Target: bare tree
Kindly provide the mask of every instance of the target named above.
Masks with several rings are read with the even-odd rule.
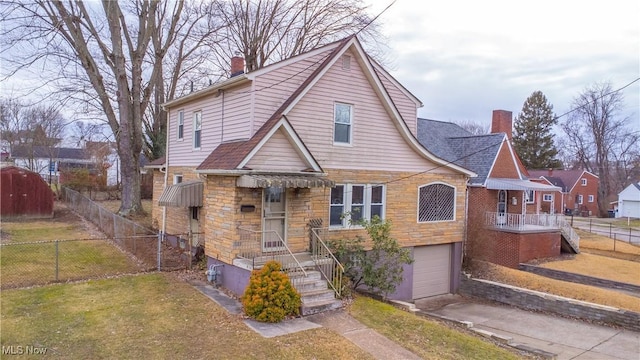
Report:
[[[244,56],[246,68],[249,72],[264,67],[270,63],[291,57],[344,37],[358,33],[363,37],[372,41],[380,37],[376,24],[370,24],[371,20],[360,0],[300,0],[296,1],[280,0],[233,0],[218,2],[218,11],[227,24],[227,37],[223,47],[218,48],[218,57],[220,62],[226,64],[238,51]]]
[[[162,60],[175,39],[175,26],[180,20],[184,2],[164,2],[141,0],[122,2],[103,0],[100,5],[93,3],[37,0],[33,2],[5,1],[0,2],[4,22],[8,24],[2,32],[2,38],[8,50],[2,60],[14,69],[8,75],[15,75],[31,66],[46,64],[49,70],[49,86],[54,86],[66,96],[65,101],[79,102],[87,105],[87,111],[99,109],[114,134],[120,159],[123,188],[120,214],[125,215],[141,212],[139,161],[143,144],[142,120],[160,76]],[[167,33],[158,44],[150,46],[153,36],[161,29]]]
[[[0,99],[0,125],[3,147],[15,157],[17,153],[22,160],[17,164],[30,170],[41,173],[49,166],[49,159],[57,157],[57,150],[56,146],[62,139],[66,124],[65,120],[59,111],[51,105],[38,104],[32,105],[27,105],[14,98]]]
[[[611,165],[616,161],[616,147],[624,141],[625,134],[632,133],[627,125],[629,119],[619,116],[624,104],[622,92],[612,90],[610,83],[598,83],[588,87],[572,101],[575,109],[561,125],[567,137],[568,150],[574,155],[577,163],[583,168],[599,176],[598,206],[601,217],[606,215],[608,208],[607,198],[613,194],[611,174]]]
[[[480,123],[467,120],[468,121],[464,121],[454,122],[460,127],[474,135],[480,135],[489,134],[490,132],[490,125],[486,124],[484,124],[484,125]]]

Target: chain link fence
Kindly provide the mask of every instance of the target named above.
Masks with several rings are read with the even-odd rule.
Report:
[[[191,256],[182,249],[172,245],[169,241],[163,240],[159,233],[118,215],[112,212],[78,192],[68,188],[63,188],[62,197],[70,209],[79,214],[95,225],[110,239],[121,248],[131,254],[146,267],[156,266],[158,270],[174,270],[183,269],[191,264]]]
[[[40,241],[0,241],[0,289],[40,285],[57,282],[64,282],[109,277],[125,274],[159,270],[178,270],[190,267],[195,251],[191,246],[193,234],[186,236],[163,237],[152,229],[148,229],[130,220],[115,214],[74,190],[63,188],[62,197],[68,208],[97,226],[106,237],[83,239],[67,239]]]
[[[111,239],[77,239],[72,240],[62,240],[8,243],[0,245],[0,268],[2,272],[2,280],[0,284],[2,289],[46,284],[54,282],[63,282],[95,278],[100,278],[151,270],[156,269],[138,260],[136,256],[123,250]],[[132,240],[139,244],[143,244],[156,239],[140,237]],[[144,249],[147,246],[141,245],[140,248]]]

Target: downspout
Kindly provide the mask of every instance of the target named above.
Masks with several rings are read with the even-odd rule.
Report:
[[[463,245],[461,257],[461,264],[463,264],[465,256],[466,256],[468,239],[468,216],[469,190],[468,184],[469,182],[469,178],[467,178],[465,189],[465,208],[464,212],[463,233]]]
[[[169,140],[170,128],[169,124],[170,122],[170,112],[168,112],[167,117],[166,131],[165,152],[165,161],[164,168],[165,166],[164,179],[164,189],[166,189],[168,181],[168,174],[169,174],[168,170],[169,160]],[[166,206],[163,206],[162,217],[162,229],[161,229],[163,240],[165,235],[166,229],[166,216],[167,210]],[[166,110],[163,106],[163,110],[167,111]]]

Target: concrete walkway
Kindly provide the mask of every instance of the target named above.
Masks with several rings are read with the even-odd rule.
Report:
[[[365,351],[371,354],[374,358],[382,360],[391,359],[403,359],[412,360],[421,358],[359,322],[343,310],[335,310],[306,317],[287,320],[275,324],[259,322],[251,319],[243,320],[247,326],[262,336],[268,338],[275,337],[320,327],[325,327],[343,336]],[[242,313],[242,305],[237,300],[230,297],[213,286],[203,281],[193,280],[188,282],[206,296],[231,313],[238,315]]]
[[[544,357],[561,360],[567,359],[584,360],[598,359],[603,360],[640,360],[640,333],[616,328],[593,324],[585,321],[569,319],[551,315],[522,310],[514,307],[477,302],[451,294],[448,301],[442,301],[436,306],[432,306],[434,299],[417,300],[415,306],[426,314],[463,323],[482,335],[500,340],[516,348],[536,352]]]

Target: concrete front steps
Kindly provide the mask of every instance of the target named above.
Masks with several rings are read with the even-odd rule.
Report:
[[[327,281],[323,279],[321,273],[315,270],[306,270],[306,276],[301,271],[290,273],[289,276],[292,283],[300,295],[302,300],[301,313],[302,316],[310,315],[342,307],[342,301],[335,298],[335,292],[329,288]]]

